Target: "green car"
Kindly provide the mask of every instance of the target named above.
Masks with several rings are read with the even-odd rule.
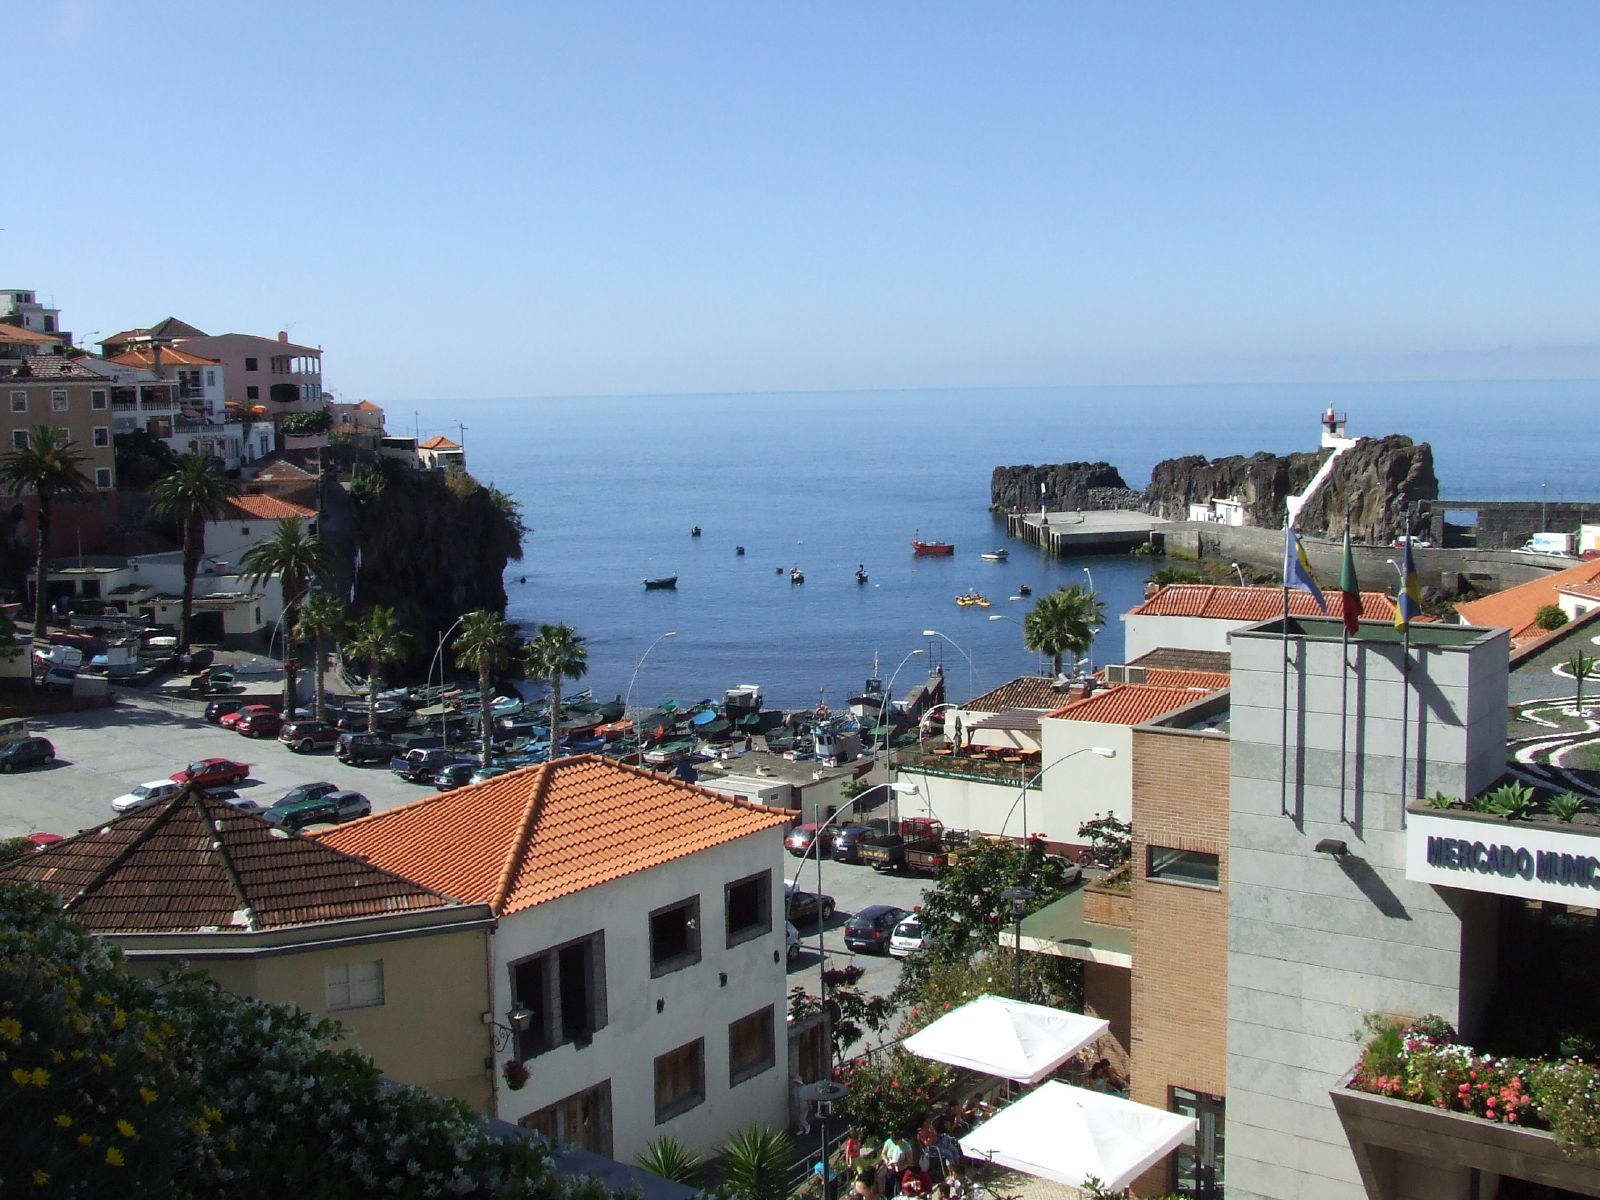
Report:
[[[49,763],[55,759],[55,750],[50,740],[40,737],[26,737],[0,745],[0,772],[8,772]]]
[[[339,819],[338,805],[326,797],[296,801],[269,809],[257,814],[270,824],[289,832],[297,832],[311,825],[323,823],[337,823]]]

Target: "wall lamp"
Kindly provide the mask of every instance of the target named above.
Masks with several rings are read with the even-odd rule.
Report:
[[[493,1046],[497,1052],[504,1050],[513,1035],[526,1031],[533,1022],[535,1015],[531,1009],[519,1006],[510,1010],[505,1014],[509,1024],[503,1024],[496,1020],[493,1012],[483,1012],[481,1019],[483,1024],[493,1028]]]
[[[1345,841],[1331,838],[1323,838],[1316,843],[1314,849],[1318,854],[1327,854],[1337,859],[1349,856],[1349,847]]]

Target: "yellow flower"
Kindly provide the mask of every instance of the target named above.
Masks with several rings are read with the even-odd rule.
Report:
[[[197,1137],[205,1137],[209,1133],[210,1127],[209,1122],[202,1118],[197,1118],[191,1122],[191,1129]]]
[[[158,1097],[158,1093],[152,1089],[142,1086],[139,1089],[139,1094],[143,1102],[148,1105],[155,1102]]]
[[[82,1133],[75,1138],[78,1144],[85,1147],[91,1145],[94,1139],[87,1133]]]
[[[51,1060],[54,1065],[62,1065],[65,1061],[65,1056],[59,1049],[51,1050]]]
[[[39,1067],[33,1070],[31,1074],[31,1081],[34,1086],[42,1088],[48,1084],[50,1078],[50,1074],[45,1068]]]
[[[73,1061],[82,1061],[86,1055],[85,1051],[78,1049],[74,1049],[70,1055]]]
[[[114,1029],[119,1031],[124,1029],[126,1025],[126,1014],[120,1009],[116,1009],[113,1014],[112,1023]]]
[[[18,1067],[11,1070],[11,1077],[16,1084],[23,1087],[28,1086],[31,1077],[30,1073],[27,1069]]]
[[[60,1113],[53,1118],[54,1125],[64,1129],[71,1127],[73,1122],[71,1116],[65,1113]]]
[[[22,1028],[21,1022],[13,1017],[0,1018],[0,1039],[14,1042],[20,1039]]]
[[[47,1185],[51,1178],[48,1172],[41,1170],[35,1170],[32,1175],[32,1181],[35,1186],[41,1187]]]
[[[124,1165],[124,1157],[120,1150],[115,1147],[108,1147],[105,1156],[105,1162],[109,1165],[115,1167],[120,1167]]]
[[[137,1135],[135,1128],[130,1122],[125,1119],[119,1119],[116,1123],[117,1130],[126,1138],[133,1138]]]
[[[206,1119],[215,1123],[219,1123],[223,1120],[221,1110],[210,1105],[203,1107],[202,1112]]]
[[[108,1067],[113,1067],[116,1063],[115,1057],[107,1053],[101,1053],[98,1057],[102,1064]]]

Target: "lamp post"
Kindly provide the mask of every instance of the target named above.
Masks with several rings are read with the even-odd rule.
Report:
[[[1090,592],[1094,592],[1095,588],[1092,573],[1089,567],[1085,566],[1082,569],[1087,579]]]
[[[1241,587],[1248,586],[1241,565],[1237,562],[1231,562],[1231,567],[1238,575]]]
[[[1014,919],[1014,976],[1013,999],[1022,1000],[1022,964],[1020,940],[1020,931],[1021,921],[1028,903],[1035,898],[1036,893],[1028,887],[1020,885],[1003,890],[1001,897],[1011,903]]]
[[[947,635],[937,630],[924,629],[921,634],[927,638],[939,637],[958,650],[968,663],[969,667],[969,700],[976,695],[975,680],[975,669],[972,657],[957,643]]]
[[[893,706],[894,684],[900,671],[911,658],[923,656],[925,651],[921,649],[916,649],[907,653],[892,673],[884,695],[883,708],[880,714],[880,724],[883,731],[881,738],[881,749],[884,757],[886,774],[892,767],[889,757],[890,724],[888,719]]]
[[[1003,836],[1012,812],[1016,810],[1019,803],[1022,807],[1022,820],[1023,824],[1022,839],[1025,850],[1031,836],[1027,829],[1027,794],[1029,787],[1038,782],[1046,771],[1061,763],[1084,753],[1091,753],[1104,759],[1114,759],[1117,755],[1116,749],[1110,747],[1090,746],[1077,749],[1066,754],[1041,767],[1038,771],[1024,781],[1018,799],[1014,801],[998,833]]]
[[[639,728],[637,718],[632,716],[632,698],[637,681],[645,660],[660,642],[677,637],[677,631],[666,631],[655,638],[640,657],[632,674],[625,702],[625,713],[634,723],[633,733],[639,760],[639,766],[643,767],[642,734]]]
[[[430,684],[433,678],[435,665],[439,667],[440,694],[437,698],[441,708],[441,745],[446,749],[448,745],[448,714],[443,703],[442,693],[444,689],[444,669],[442,661],[442,652],[447,639],[466,618],[466,614],[462,614],[440,635],[435,653],[430,662],[426,678]],[[376,697],[369,696],[369,703],[376,703]]]
[[[288,639],[291,632],[284,625],[284,619],[294,604],[300,602],[315,589],[314,580],[291,599],[285,601],[270,636],[266,653],[270,661],[273,643],[277,639],[279,632],[283,632],[284,669],[287,689],[289,670]],[[292,710],[298,708],[298,688],[296,687],[288,698],[290,712],[284,713],[287,721],[292,715]],[[280,586],[281,592],[281,576],[279,576]]]

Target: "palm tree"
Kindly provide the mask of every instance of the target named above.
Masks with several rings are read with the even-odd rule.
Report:
[[[302,641],[309,642],[314,646],[315,710],[319,720],[327,720],[327,708],[324,690],[325,672],[325,642],[342,632],[346,617],[344,606],[330,592],[314,591],[304,600],[294,633]]]
[[[293,710],[295,698],[292,646],[299,608],[312,581],[329,573],[330,565],[328,553],[319,537],[308,529],[299,517],[279,520],[271,537],[248,548],[241,557],[240,562],[246,582],[261,583],[276,575],[279,579],[284,608],[285,714]]]
[[[491,717],[493,674],[506,666],[515,650],[515,629],[499,614],[489,610],[477,610],[465,616],[453,649],[457,665],[478,673],[481,718],[482,766],[489,767],[492,756]]]
[[[81,466],[85,458],[74,452],[69,434],[52,426],[41,425],[26,431],[27,444],[7,454],[0,464],[0,480],[14,497],[30,490],[36,494],[38,505],[37,524],[35,616],[33,634],[37,639],[48,632],[48,594],[46,560],[53,505],[58,496],[84,491],[91,485]]]
[[[159,518],[177,521],[183,531],[183,587],[178,647],[179,654],[187,653],[190,647],[194,584],[200,560],[204,553],[205,522],[222,518],[228,511],[230,499],[239,493],[237,487],[224,473],[220,462],[212,457],[189,453],[181,456],[175,469],[158,480],[149,491],[149,510]]]
[[[377,700],[381,688],[384,669],[404,660],[411,637],[398,622],[393,608],[375,605],[354,623],[354,639],[345,648],[350,657],[367,664],[368,671],[369,732],[376,732]]]
[[[1095,593],[1081,585],[1073,584],[1040,599],[1024,619],[1024,641],[1030,651],[1052,655],[1054,674],[1062,674],[1063,654],[1070,652],[1075,660],[1091,646],[1095,632],[1104,622],[1104,605]]]
[[[550,756],[555,758],[559,745],[559,729],[561,717],[561,682],[563,678],[581,679],[587,670],[587,641],[564,622],[555,625],[541,624],[535,635],[527,644],[524,652],[528,670],[535,675],[549,680],[551,688],[550,709]]]

